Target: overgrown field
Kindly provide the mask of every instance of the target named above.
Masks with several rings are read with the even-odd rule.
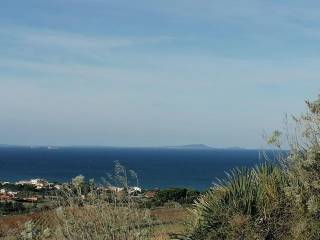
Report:
[[[160,207],[151,210],[150,215],[153,220],[156,224],[150,227],[150,233],[151,231],[150,239],[155,240],[165,240],[169,239],[174,234],[186,234],[186,223],[190,217],[190,211],[186,208],[172,208]],[[40,212],[42,213],[37,213],[21,215],[14,216],[0,217],[0,239],[7,240],[11,239],[13,240],[18,239],[22,239],[21,232],[25,230],[25,224],[31,221],[45,229],[47,227],[54,228],[55,224],[53,220],[52,212]],[[56,239],[52,238],[48,237],[48,239]]]

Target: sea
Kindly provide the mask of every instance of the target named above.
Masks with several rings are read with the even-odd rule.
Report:
[[[42,178],[52,182],[68,182],[74,177],[81,174],[88,179],[95,179],[96,182],[102,183],[104,179],[108,179],[108,174],[112,174],[115,166],[115,161],[119,162],[128,170],[134,170],[137,174],[140,186],[145,189],[181,187],[196,189],[201,191],[209,188],[219,179],[224,178],[226,173],[232,169],[238,167],[251,167],[265,161],[261,150],[229,149],[191,149],[169,148],[125,148],[103,147],[5,147],[0,147],[0,182],[7,181],[14,182],[20,180],[25,180],[33,178]]]

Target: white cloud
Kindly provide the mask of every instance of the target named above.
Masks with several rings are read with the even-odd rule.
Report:
[[[1,26],[0,31],[1,36],[7,38],[11,42],[15,42],[19,44],[33,45],[37,47],[41,46],[54,47],[70,48],[85,49],[110,49],[115,48],[128,47],[138,45],[143,45],[156,44],[158,43],[171,41],[175,38],[168,36],[154,36],[146,37],[124,36],[120,37],[114,36],[90,36],[83,33],[73,33],[60,31],[46,30],[37,29],[29,28],[25,28],[10,26]]]

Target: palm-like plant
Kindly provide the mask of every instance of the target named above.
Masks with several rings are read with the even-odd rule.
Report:
[[[279,166],[263,164],[252,169],[235,169],[228,174],[224,180],[220,181],[207,193],[196,202],[193,211],[195,217],[191,227],[191,232],[187,239],[207,240],[212,239],[259,239],[263,240],[276,239],[282,240],[293,239],[297,240],[304,239],[309,240],[320,239],[320,96],[316,102],[307,102],[308,111],[300,117],[294,117],[295,126],[293,136],[288,131],[286,135],[288,145],[291,149],[289,155],[279,156]],[[281,150],[281,132],[275,131],[273,135],[269,138],[268,142]]]
[[[243,239],[258,238],[264,239],[269,235],[278,235],[278,228],[283,226],[273,224],[280,213],[284,216],[283,211],[283,205],[287,203],[284,190],[287,184],[285,176],[279,167],[266,163],[252,169],[242,168],[235,169],[226,175],[226,179],[218,181],[210,191],[199,199],[195,204],[193,211],[194,215],[193,230],[190,236],[191,239]]]

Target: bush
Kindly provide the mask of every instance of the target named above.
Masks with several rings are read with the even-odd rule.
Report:
[[[287,186],[286,178],[282,175],[281,171],[278,167],[267,164],[264,164],[253,169],[235,169],[229,174],[226,179],[218,183],[207,193],[200,198],[195,204],[193,211],[195,217],[192,228],[191,239],[281,239],[287,236],[286,229],[290,228],[290,223],[281,220],[291,216],[290,205],[285,193]]]
[[[21,213],[25,211],[26,209],[23,204],[24,203],[16,202],[7,201],[3,202],[0,202],[0,213],[3,214]]]
[[[154,200],[155,205],[159,205],[157,206],[163,205],[168,202],[176,202],[180,204],[192,204],[199,197],[200,193],[199,191],[183,188],[170,188],[172,189],[168,189],[160,190],[157,194]]]
[[[308,109],[307,113],[298,118],[293,118],[296,125],[293,136],[288,131],[286,137],[291,148],[289,156],[286,154],[280,157],[277,166],[266,164],[261,165],[253,169],[236,169],[227,175],[226,179],[219,182],[207,193],[199,198],[192,209],[194,216],[193,220],[190,224],[190,233],[183,238],[200,240],[219,239],[259,239],[263,240],[276,239],[320,239],[320,99],[314,102],[307,102]],[[282,136],[281,131],[275,131],[268,142],[281,150]]]

